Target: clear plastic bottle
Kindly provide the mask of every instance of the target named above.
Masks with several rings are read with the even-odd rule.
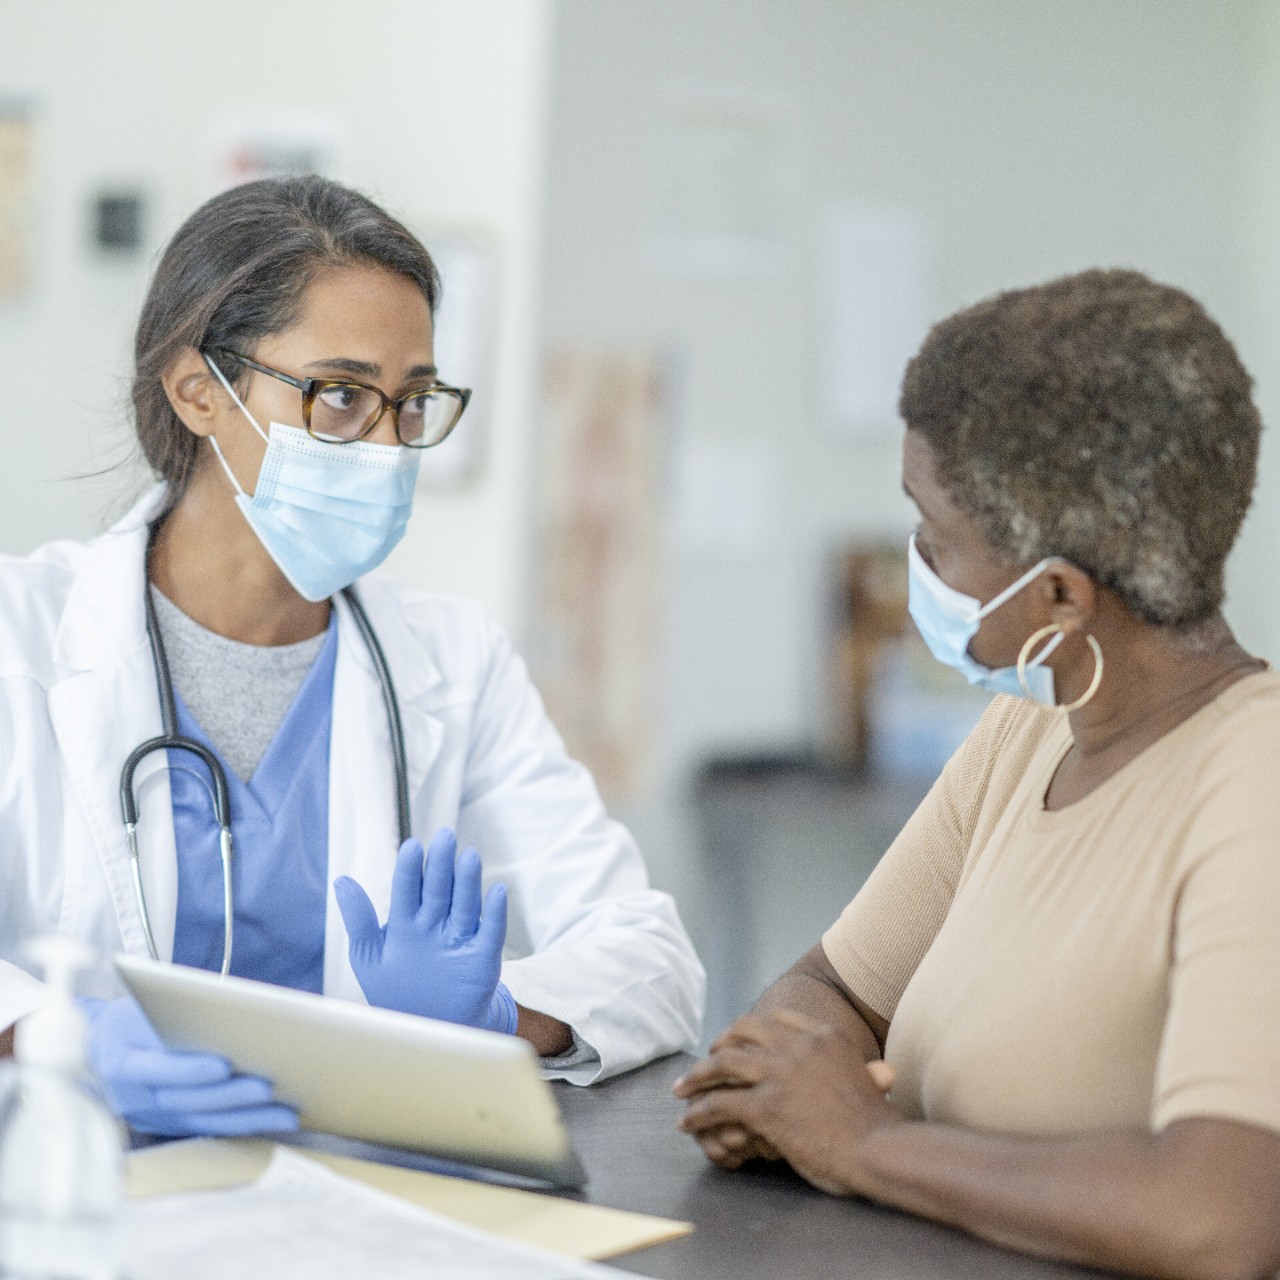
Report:
[[[14,1061],[0,1063],[0,1276],[7,1280],[117,1280],[122,1169],[122,1133],[85,1070],[85,1018],[72,997],[74,973],[93,957],[87,949],[67,939],[53,938],[36,943],[31,951],[43,968],[55,998],[17,1024]]]

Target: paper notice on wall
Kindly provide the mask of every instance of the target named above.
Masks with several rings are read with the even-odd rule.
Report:
[[[846,206],[831,211],[825,224],[819,267],[819,299],[824,417],[836,433],[862,438],[895,434],[900,428],[897,406],[904,368],[927,333],[935,308],[933,240],[924,219],[907,208]]]

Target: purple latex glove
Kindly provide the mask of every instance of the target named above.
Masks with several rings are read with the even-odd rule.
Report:
[[[518,1014],[513,996],[499,980],[507,919],[506,889],[495,884],[481,903],[481,859],[473,847],[457,853],[456,836],[444,827],[432,839],[424,857],[421,842],[410,838],[400,846],[393,878],[387,923],[380,926],[374,906],[361,886],[348,876],[334,881],[335,894],[348,933],[350,962],[365,996],[373,1005],[514,1035]]]
[[[88,1022],[88,1064],[101,1083],[110,1109],[136,1131],[167,1136],[234,1136],[297,1130],[299,1121],[294,1110],[273,1100],[272,1083],[259,1077],[235,1074],[225,1059],[209,1054],[170,1051],[164,1046],[134,998],[126,997],[111,1000],[83,999],[79,1002]]]

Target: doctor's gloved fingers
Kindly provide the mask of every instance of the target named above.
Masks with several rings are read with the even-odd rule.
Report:
[[[391,889],[388,922],[404,920],[411,921],[416,918],[422,904],[423,888],[423,847],[419,840],[411,837],[402,842],[398,850],[394,868]]]
[[[448,921],[450,933],[458,940],[470,939],[476,933],[481,919],[482,870],[480,855],[477,850],[469,847],[463,850],[456,856],[451,904]]]
[[[90,1060],[95,1072],[103,1081],[151,1088],[164,1087],[195,1087],[216,1086],[230,1079],[233,1073],[226,1060],[212,1054],[173,1052],[162,1048],[158,1050],[127,1048],[107,1060]]]
[[[456,832],[451,827],[441,827],[433,835],[426,847],[426,857],[428,861],[438,851],[443,851],[451,855],[456,852],[457,844]]]
[[[493,956],[500,962],[502,949],[506,938],[508,919],[508,902],[506,886],[500,883],[492,886],[485,898],[483,912],[475,937],[476,945],[482,954]]]
[[[162,1049],[162,1043],[135,999],[129,995],[110,1000],[83,999],[79,1003],[86,1020],[89,1053],[122,1046]]]
[[[208,1054],[173,1052],[165,1048],[136,1002],[130,996],[96,1003],[96,1007],[86,1007],[88,1022],[87,1058],[91,1069],[105,1083],[199,1085],[215,1083],[231,1076],[230,1067],[222,1058]]]
[[[241,1077],[208,1091],[217,1105],[213,1108],[202,1105],[210,1100],[197,1090],[161,1089],[135,1085],[108,1085],[105,1091],[111,1111],[136,1131],[162,1136],[179,1137],[196,1135],[229,1136],[268,1131],[288,1131],[297,1127],[297,1118],[290,1107],[271,1101],[271,1086],[257,1078]]]
[[[154,1087],[151,1092],[157,1107],[168,1112],[192,1114],[265,1107],[273,1102],[273,1088],[270,1081],[256,1076],[243,1075],[232,1077],[220,1083],[204,1086],[176,1086]]]
[[[421,905],[417,923],[429,927],[443,925],[448,919],[453,900],[457,844],[455,832],[443,827],[433,837],[428,846],[422,884]]]
[[[115,1116],[136,1127],[136,1119],[141,1116],[148,1116],[156,1111],[153,1091],[150,1086],[134,1085],[124,1082],[113,1082],[103,1080],[102,1087],[109,1108]]]
[[[508,1035],[516,1035],[519,1028],[519,1008],[509,989],[499,980],[490,1003],[489,1009],[479,1025],[484,1029]]]
[[[130,1126],[138,1132],[167,1137],[205,1136],[210,1137],[238,1137],[266,1133],[295,1132],[299,1127],[297,1113],[282,1103],[234,1110],[188,1113],[169,1112],[158,1109],[128,1119]]]
[[[374,963],[381,957],[384,940],[384,933],[372,903],[364,889],[353,878],[343,876],[334,881],[334,893],[349,940],[349,955],[353,963]]]

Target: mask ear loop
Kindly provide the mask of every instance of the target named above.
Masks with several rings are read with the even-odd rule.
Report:
[[[265,443],[270,444],[269,438],[245,405],[212,357],[202,352],[207,365],[237,406],[254,428]],[[248,496],[226,461],[215,436],[210,435],[209,440],[219,462],[239,495]]]
[[[981,607],[978,613],[979,619],[985,618],[1023,589],[1050,565],[1057,562],[1058,557],[1047,557],[1029,569],[1024,574]]]
[[[1065,638],[1066,630],[1060,623],[1051,623],[1033,633],[1023,645],[1018,657],[1016,670],[1019,683],[1027,697],[1035,701],[1026,679],[1026,673],[1031,652],[1040,641],[1051,635],[1056,637],[1039,656],[1038,666]],[[1100,645],[1092,634],[1086,633],[1085,638],[1091,647],[1095,661],[1095,668],[1091,682],[1082,695],[1071,703],[1059,705],[1055,708],[1066,714],[1078,710],[1092,700],[1101,682],[1104,666],[1103,654]]]

